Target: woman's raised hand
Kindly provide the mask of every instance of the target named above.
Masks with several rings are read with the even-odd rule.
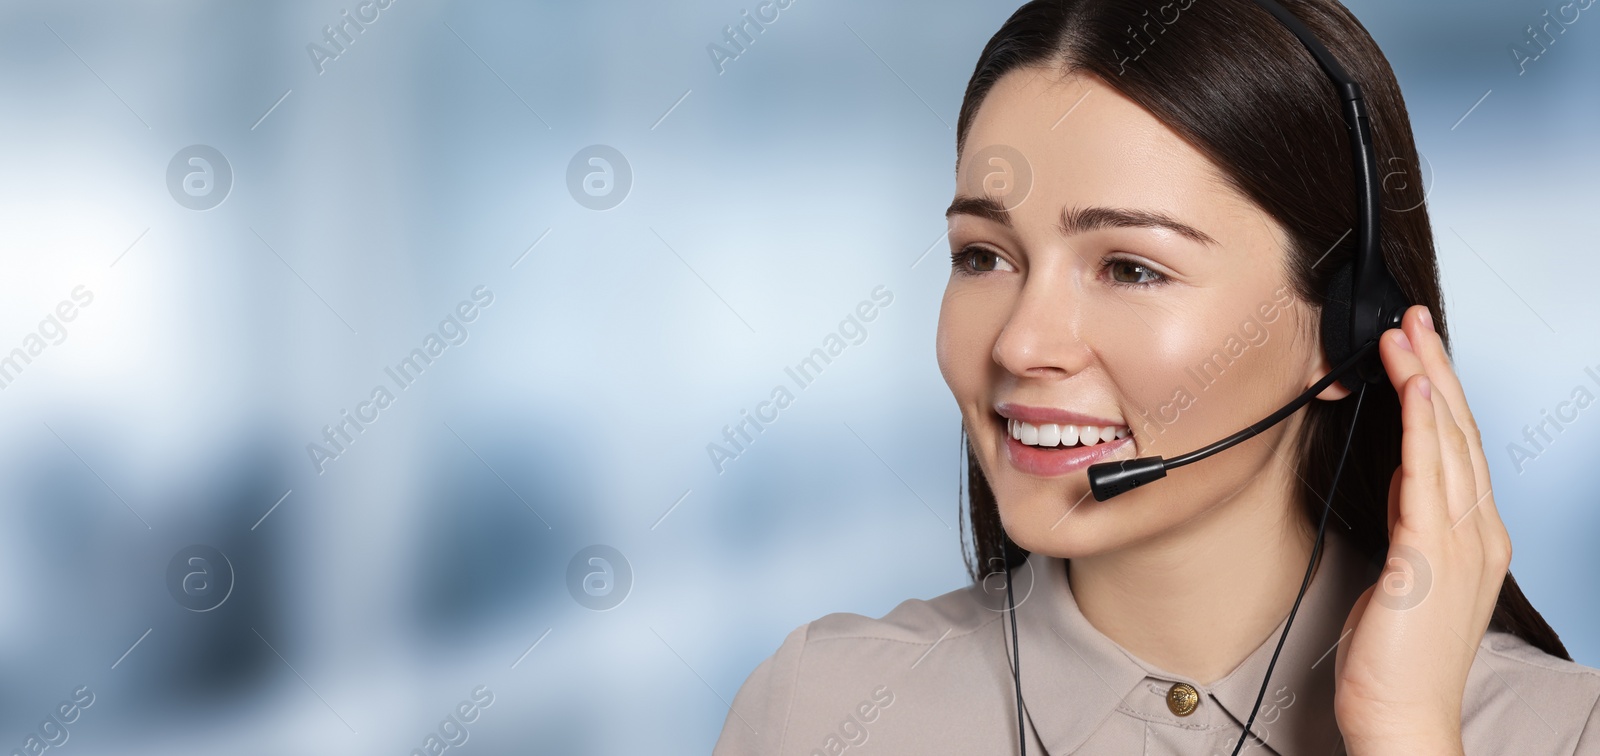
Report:
[[[1399,328],[1382,333],[1378,352],[1400,399],[1403,431],[1401,463],[1391,479],[1388,501],[1390,547],[1380,579],[1358,599],[1346,623],[1347,641],[1339,645],[1336,667],[1335,714],[1351,756],[1379,754],[1462,754],[1461,709],[1467,676],[1490,619],[1511,560],[1511,541],[1496,509],[1483,445],[1462,389],[1425,306],[1409,307]]]

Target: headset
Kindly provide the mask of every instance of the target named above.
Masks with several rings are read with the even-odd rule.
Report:
[[[1380,334],[1399,325],[1410,304],[1385,262],[1380,248],[1379,183],[1367,107],[1361,87],[1300,20],[1274,0],[1253,0],[1295,35],[1333,82],[1342,102],[1342,112],[1352,148],[1357,199],[1356,253],[1330,280],[1321,320],[1321,340],[1326,357],[1337,365],[1314,385],[1268,417],[1220,441],[1169,460],[1156,456],[1095,464],[1086,468],[1091,490],[1098,502],[1164,477],[1166,470],[1199,461],[1259,434],[1295,412],[1337,380],[1357,397],[1351,425],[1325,500],[1314,545],[1301,586],[1281,633],[1249,718],[1233,753],[1237,756],[1250,732],[1289,630],[1309,584],[1323,544],[1328,512],[1345,462],[1367,385],[1388,381],[1376,348]],[[1006,586],[1012,641],[1007,653],[1015,686],[1020,755],[1026,756],[1015,609],[1008,568]],[[1002,560],[1009,566],[1005,534],[1001,534]]]

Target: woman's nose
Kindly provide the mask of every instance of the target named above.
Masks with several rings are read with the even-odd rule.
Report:
[[[1033,276],[1026,281],[1017,300],[994,345],[993,360],[1009,372],[1020,377],[1064,378],[1082,371],[1091,358],[1092,351],[1083,341],[1084,298],[1080,289],[1072,280],[1058,276]]]

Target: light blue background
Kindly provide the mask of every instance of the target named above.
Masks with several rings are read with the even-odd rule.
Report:
[[[1014,3],[796,1],[719,75],[705,49],[754,2],[449,3],[397,0],[319,75],[304,49],[354,3],[6,3],[0,14],[0,349],[10,351],[78,284],[95,300],[0,396],[0,751],[11,752],[78,685],[96,692],[62,749],[81,754],[409,753],[478,685],[494,692],[463,752],[708,753],[739,684],[793,627],[835,610],[880,616],[906,597],[929,598],[964,584],[957,528],[958,416],[933,359],[957,107],[979,51]],[[1500,509],[1515,540],[1514,574],[1581,663],[1600,665],[1597,457],[1600,408],[1589,409],[1519,475],[1504,448],[1577,387],[1600,362],[1596,317],[1600,9],[1589,10],[1520,77],[1508,50],[1552,3],[1359,0],[1349,3],[1391,58],[1407,97],[1419,146],[1434,172],[1430,197],[1459,369],[1484,434]],[[319,476],[304,451],[479,284],[496,299],[452,346]],[[720,475],[704,451],[880,284],[894,294],[861,344],[850,347]],[[206,614],[179,608],[163,580],[174,553],[193,542],[222,549],[238,574],[228,601]],[[191,143],[220,149],[235,173],[227,200],[204,213],[180,207],[164,184],[169,160]],[[580,207],[565,185],[568,160],[592,143],[620,149],[634,171],[627,199],[604,213]],[[568,594],[567,562],[591,543],[614,546],[630,562],[634,584],[620,607],[596,613]]]

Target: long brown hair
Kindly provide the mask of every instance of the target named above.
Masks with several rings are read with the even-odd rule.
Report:
[[[1288,273],[1297,296],[1320,309],[1332,274],[1354,254],[1355,190],[1351,151],[1333,84],[1298,40],[1273,17],[1250,0],[1032,0],[1017,10],[985,46],[965,92],[956,129],[958,161],[973,118],[988,92],[1004,74],[1027,66],[1090,74],[1143,107],[1219,166],[1230,184],[1279,223],[1289,234]],[[1381,193],[1381,247],[1388,266],[1411,302],[1428,306],[1447,349],[1449,341],[1431,229],[1409,117],[1392,68],[1363,25],[1336,0],[1278,0],[1315,34],[1365,91],[1380,173],[1387,173]],[[1351,544],[1376,563],[1388,552],[1387,501],[1390,478],[1400,461],[1401,428],[1398,397],[1391,387],[1379,384],[1368,391],[1331,507],[1352,529],[1344,532]],[[1314,401],[1308,406],[1297,446],[1298,474],[1308,485],[1300,497],[1309,522],[1317,522],[1354,410],[1354,396],[1338,401]],[[979,565],[1019,566],[1029,554],[1005,535],[993,493],[963,432],[972,551],[963,532],[963,558],[974,582],[982,580]],[[1550,655],[1572,660],[1556,633],[1531,605],[1508,572],[1489,627],[1517,635]]]

